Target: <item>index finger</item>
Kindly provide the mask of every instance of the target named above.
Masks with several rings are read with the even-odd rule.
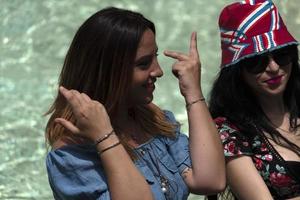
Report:
[[[192,55],[194,57],[198,57],[197,42],[197,32],[192,32],[190,42],[190,55]]]
[[[65,97],[67,101],[71,106],[73,110],[73,112],[76,111],[76,107],[77,109],[80,105],[80,102],[79,101],[77,97],[76,99],[76,95],[69,90],[65,88],[62,86],[60,86],[59,89],[60,93]]]
[[[174,51],[166,50],[165,49],[164,54],[165,56],[173,58],[179,60],[179,61],[186,60],[188,59],[188,55],[186,55],[182,53]]]

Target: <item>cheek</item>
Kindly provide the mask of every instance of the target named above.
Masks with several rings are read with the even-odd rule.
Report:
[[[292,64],[289,65],[285,68],[287,69],[284,69],[285,72],[287,76],[287,78],[289,78],[292,70]]]
[[[250,73],[244,71],[244,73],[242,75],[245,82],[250,88],[252,88],[258,85],[259,80],[260,82],[261,77],[260,73],[259,75],[254,75]]]
[[[141,77],[135,77],[137,78],[133,79],[132,83],[136,85],[138,84],[142,84],[140,83],[145,82],[145,78],[144,78],[140,76]]]
[[[247,85],[253,90],[254,90],[259,87],[259,83],[257,79],[253,78],[248,78],[246,82]]]
[[[247,73],[246,75],[244,74],[243,76],[245,83],[250,89],[255,94],[260,93],[261,89],[262,91],[264,87],[263,80],[263,74],[255,74],[257,75]]]
[[[148,71],[144,71],[142,70],[136,69],[133,74],[132,81],[133,84],[139,84],[144,82],[148,79],[149,75],[149,72]]]
[[[255,81],[257,85],[260,85],[264,80],[265,82],[265,79],[263,75],[264,74],[259,74],[253,77],[253,81]]]

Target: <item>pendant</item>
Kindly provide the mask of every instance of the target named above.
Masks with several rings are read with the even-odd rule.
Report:
[[[163,176],[160,176],[161,184],[161,188],[163,193],[165,194],[169,192],[169,183],[167,179]]]

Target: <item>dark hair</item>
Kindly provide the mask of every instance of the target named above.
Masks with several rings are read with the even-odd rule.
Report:
[[[138,46],[143,35],[146,30],[151,30],[155,35],[155,27],[152,22],[139,13],[127,10],[111,7],[99,11],[94,14],[85,21],[78,30],[74,37],[66,56],[62,70],[60,75],[59,84],[69,89],[74,89],[87,94],[91,98],[100,102],[104,105],[113,124],[120,104],[123,98],[127,96],[130,84],[132,80],[133,68]],[[58,95],[50,109],[46,114],[52,113],[46,128],[46,133],[49,143],[51,144],[68,133],[66,129],[54,123],[54,119],[58,117],[62,117],[71,121],[75,120],[70,108],[62,95],[58,93]],[[163,129],[161,125],[165,125],[167,133],[170,126],[163,122],[150,119],[154,118],[158,118],[157,115],[162,116],[162,111],[157,107],[152,105],[146,108],[138,108],[136,112],[142,112],[144,117],[148,117],[148,121],[142,117],[138,123],[144,123],[144,127],[152,127],[155,131]]]
[[[140,40],[145,30],[150,29],[155,33],[155,28],[153,23],[138,13],[126,10],[111,7],[99,11],[86,20],[76,33],[66,57],[60,78],[59,84],[85,93],[93,99],[99,101],[104,104],[108,112],[113,114],[123,96],[125,96],[132,78],[132,68]]]
[[[236,64],[232,66],[223,68],[214,83],[210,94],[209,105],[209,109],[213,117],[213,118],[220,117],[225,117],[247,136],[254,136],[258,134],[263,134],[262,131],[269,133],[276,143],[286,147],[300,155],[300,147],[287,140],[283,137],[279,133],[270,122],[260,106],[251,90],[242,77],[242,73],[243,67]],[[289,46],[292,59],[292,71],[284,93],[284,103],[290,113],[290,125],[294,130],[298,128],[297,120],[300,116],[300,71],[298,51],[296,44]],[[284,143],[280,142],[284,140]]]

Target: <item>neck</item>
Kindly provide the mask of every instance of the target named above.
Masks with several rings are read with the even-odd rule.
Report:
[[[135,147],[141,144],[146,142],[149,138],[149,136],[143,131],[141,127],[137,122],[134,117],[132,113],[131,115],[130,112],[133,112],[129,109],[124,107],[123,109],[119,109],[118,114],[116,117],[115,122],[115,128],[127,138],[128,142],[130,145]]]
[[[260,105],[266,115],[272,124],[275,128],[282,127],[289,127],[289,114],[284,104],[283,97],[281,96],[277,96],[279,97],[260,97],[259,100]]]
[[[134,120],[130,114],[130,109],[128,107],[124,106],[119,108],[117,114],[114,119],[114,125],[118,127],[115,128],[123,128],[121,129],[125,128],[131,124]]]
[[[278,115],[284,115],[286,112],[286,108],[284,104],[283,98],[281,97],[262,97],[258,99],[260,100],[259,101],[260,105],[264,112],[269,118],[269,116]]]

